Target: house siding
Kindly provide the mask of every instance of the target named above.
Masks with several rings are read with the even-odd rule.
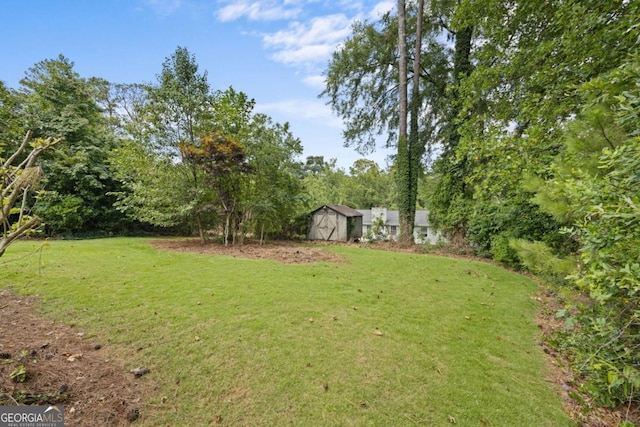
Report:
[[[377,207],[369,210],[363,209],[357,209],[362,215],[362,235],[366,238],[368,233],[372,232],[376,221],[381,218],[385,226],[381,231],[383,238],[396,241],[400,233],[399,212],[396,210],[388,210],[382,207]],[[435,244],[443,238],[440,232],[431,226],[428,220],[429,211],[425,210],[416,210],[413,234],[415,243],[420,244]]]

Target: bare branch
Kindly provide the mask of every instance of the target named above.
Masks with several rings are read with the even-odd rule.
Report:
[[[2,222],[2,235],[0,239],[0,257],[4,254],[6,248],[18,238],[31,230],[39,224],[40,220],[37,216],[29,217],[27,213],[29,209],[28,202],[28,194],[36,188],[40,180],[42,172],[40,167],[34,165],[42,152],[60,142],[61,138],[38,139],[32,146],[31,150],[26,157],[18,166],[12,165],[26,150],[32,140],[32,132],[28,131],[19,147],[2,165],[2,174],[0,182],[0,222]],[[9,219],[15,211],[18,221]],[[14,208],[20,197],[22,199],[19,208]]]
[[[32,132],[30,129],[26,134],[20,146],[13,155],[8,158],[3,165],[5,169],[11,166],[11,165],[16,158],[21,155],[30,140],[31,140]]]

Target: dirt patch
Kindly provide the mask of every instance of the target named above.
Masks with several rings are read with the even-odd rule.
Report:
[[[254,241],[246,241],[242,244],[224,246],[218,243],[202,243],[194,238],[184,240],[157,240],[149,242],[159,249],[180,252],[188,252],[201,254],[224,255],[238,258],[253,259],[266,259],[275,260],[282,263],[293,264],[323,262],[341,262],[345,259],[337,254],[324,250],[320,247],[316,247],[290,242],[272,242],[262,245]]]
[[[143,411],[142,405],[156,387],[149,378],[136,378],[133,373],[127,371],[121,362],[112,358],[99,340],[85,339],[82,331],[67,325],[56,323],[37,314],[38,297],[19,297],[3,289],[0,293],[0,405],[28,404],[33,405],[63,405],[65,409],[65,426],[118,426],[127,425]]]

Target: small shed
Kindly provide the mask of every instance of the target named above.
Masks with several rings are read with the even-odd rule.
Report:
[[[342,241],[344,242],[361,237],[363,227],[362,218],[362,214],[356,210],[346,206],[340,205],[324,205],[311,213],[308,236],[308,240]]]

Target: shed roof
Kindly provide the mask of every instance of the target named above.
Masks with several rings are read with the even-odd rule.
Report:
[[[347,206],[341,205],[325,205],[313,211],[312,214],[322,209],[327,208],[332,210],[346,217],[362,217],[362,213],[358,212],[358,211]]]

